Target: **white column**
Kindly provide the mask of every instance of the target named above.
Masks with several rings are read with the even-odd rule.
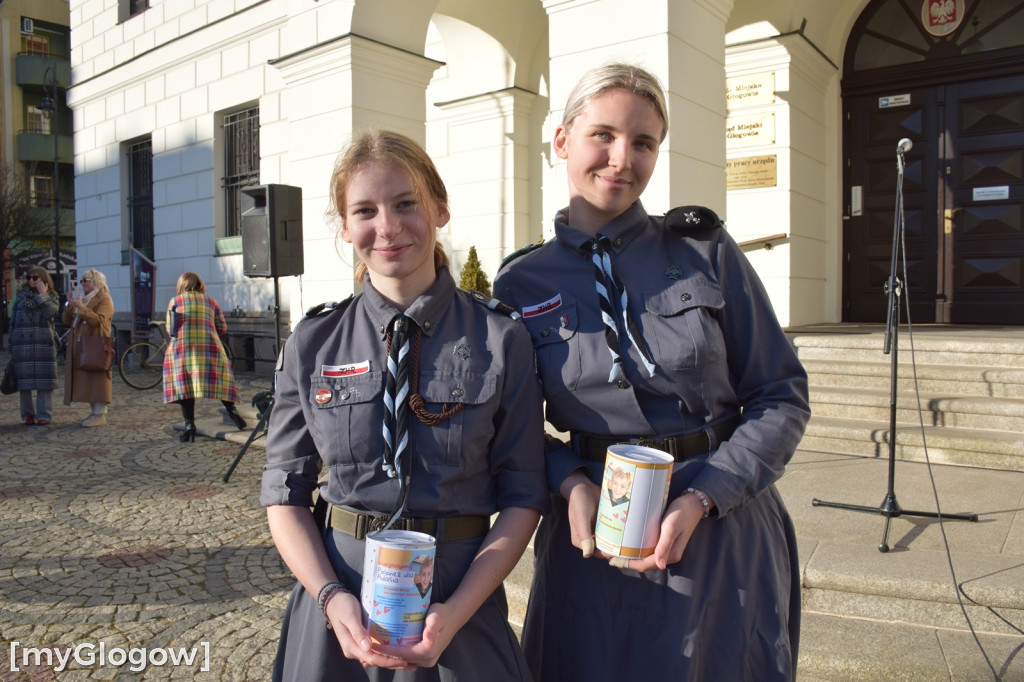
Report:
[[[449,191],[453,218],[447,238],[454,273],[460,272],[471,246],[475,246],[483,270],[491,278],[497,271],[502,259],[521,245],[530,241],[529,171],[529,116],[536,94],[514,87],[434,105],[445,114],[433,119],[428,127],[430,150]]]
[[[431,76],[440,63],[409,52],[350,34],[271,62],[286,82],[277,104],[283,113],[282,125],[261,131],[261,149],[264,164],[277,153],[281,161],[281,182],[303,187],[303,227],[305,270],[302,291],[292,290],[292,310],[301,310],[326,300],[336,300],[354,291],[353,273],[354,257],[350,249],[336,238],[337,225],[325,219],[330,179],[337,156],[354,132],[371,126],[399,131],[425,144],[425,92]]]
[[[728,188],[728,216],[730,233],[741,242],[783,233],[788,237],[768,250],[761,248],[747,252],[749,257],[768,289],[776,312],[784,325],[798,325],[836,318],[839,292],[839,250],[828,245],[841,245],[837,186],[827,169],[838,167],[838,70],[799,34],[791,34],[727,48],[729,99],[727,124]]]

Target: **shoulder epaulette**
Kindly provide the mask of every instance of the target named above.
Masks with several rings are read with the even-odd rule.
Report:
[[[535,242],[519,249],[508,255],[502,262],[499,269],[504,267],[509,263],[518,258],[538,248],[543,245],[543,242]]]
[[[521,315],[511,306],[497,299],[488,296],[476,290],[471,290],[470,293],[475,301],[485,306],[490,309],[507,316],[514,320],[521,320]]]
[[[724,223],[715,212],[705,206],[691,205],[677,207],[666,213],[664,218],[666,227],[676,232],[685,233],[700,229],[724,228]]]
[[[307,309],[300,321],[326,315],[343,308],[354,296],[351,296],[340,302],[333,301],[321,303],[312,307]]]

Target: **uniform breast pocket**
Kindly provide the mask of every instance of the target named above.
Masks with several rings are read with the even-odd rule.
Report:
[[[579,331],[579,314],[575,304],[563,305],[551,312],[523,319],[531,336],[542,382],[546,394],[575,390],[580,380],[582,372]]]
[[[383,373],[377,371],[343,378],[314,377],[311,385],[309,399],[313,420],[311,430],[321,455],[328,465],[342,464],[347,465],[373,462],[381,457],[383,444],[382,426],[383,422],[383,408],[382,395],[384,383]]]
[[[465,468],[477,463],[486,467],[488,449],[494,433],[493,418],[498,405],[497,378],[494,374],[462,373],[458,375],[435,373],[432,377],[422,376],[419,395],[423,398],[422,415],[410,415],[410,419],[416,421],[414,435],[426,431],[428,442],[437,455],[432,457],[425,448],[419,448],[425,457],[445,466]],[[455,413],[445,417],[443,413],[446,409]]]
[[[670,287],[652,294],[645,294],[644,337],[650,342],[657,365],[675,370],[686,370],[704,367],[724,361],[725,346],[716,316],[724,306],[724,300],[718,286],[701,277],[678,281]]]

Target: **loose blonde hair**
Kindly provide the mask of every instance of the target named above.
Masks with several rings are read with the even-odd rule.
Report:
[[[79,281],[83,279],[88,278],[92,280],[94,291],[107,291],[108,287],[105,275],[96,269],[91,268],[84,271],[80,276]]]
[[[448,194],[442,179],[429,155],[415,140],[397,132],[377,129],[369,129],[355,135],[337,159],[330,181],[328,215],[338,219],[343,227],[345,221],[346,195],[348,184],[354,175],[366,165],[375,164],[385,167],[395,167],[407,172],[412,181],[418,200],[429,199],[434,205],[435,212],[434,219],[448,206]],[[434,243],[434,269],[449,265],[449,260],[443,246],[438,240]],[[356,281],[362,281],[367,271],[366,263],[360,262],[355,269]]]
[[[663,122],[663,129],[659,142],[663,142],[668,132],[667,106],[663,89],[656,76],[644,69],[634,65],[623,63],[611,63],[591,69],[583,75],[570,93],[563,114],[562,125],[568,133],[574,121],[584,110],[591,100],[612,89],[622,89],[646,99],[652,106]]]

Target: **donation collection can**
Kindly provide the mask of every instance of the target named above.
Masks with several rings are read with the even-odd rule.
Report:
[[[367,533],[361,592],[361,599],[364,621],[373,643],[402,646],[418,643],[422,638],[425,616],[430,604],[435,552],[435,538],[425,533],[399,530],[386,530]]]
[[[667,453],[650,447],[628,444],[616,444],[608,447],[595,529],[596,547],[607,554],[630,558],[643,558],[653,554],[660,532],[660,526],[667,499],[674,458]]]

